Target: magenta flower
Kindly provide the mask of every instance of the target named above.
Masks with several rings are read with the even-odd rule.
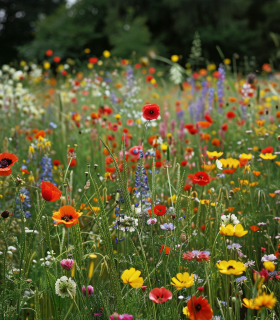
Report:
[[[94,289],[90,284],[88,287],[87,285],[87,289],[88,297],[92,296],[90,295],[93,294],[94,290]],[[84,285],[82,288],[83,297],[84,296],[86,295],[86,290]]]
[[[133,316],[128,314],[118,315],[120,314],[115,313],[114,314],[110,316],[110,320],[133,320]]]
[[[74,262],[74,260],[72,259],[63,259],[60,263],[63,268],[67,270],[71,270],[73,266]]]

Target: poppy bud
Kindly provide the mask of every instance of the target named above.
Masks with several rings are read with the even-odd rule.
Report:
[[[278,136],[277,139],[280,140],[280,136]]]
[[[199,287],[196,289],[200,292],[203,292],[204,288],[203,287]]]
[[[147,287],[148,286],[142,286],[141,288],[143,292],[145,292]]]
[[[3,219],[4,219],[8,218],[10,213],[8,213],[10,212],[6,210],[2,212],[1,215]]]
[[[184,233],[182,233],[180,237],[182,243],[186,241],[186,234]]]
[[[175,219],[175,215],[173,213],[172,218],[173,219]]]

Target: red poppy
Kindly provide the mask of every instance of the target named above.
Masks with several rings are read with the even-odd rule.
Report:
[[[68,74],[66,70],[64,70],[60,73],[64,76],[66,76]],[[74,102],[73,99],[72,102]]]
[[[188,301],[187,305],[189,314],[188,317],[192,320],[211,320],[212,318],[213,312],[210,305],[206,299],[201,296],[200,295],[197,299],[195,296],[191,296],[193,297]]]
[[[236,114],[232,111],[228,111],[226,115],[226,116],[228,119],[232,119],[236,117]]]
[[[24,174],[30,174],[30,172],[25,169],[20,169],[20,171]]]
[[[142,109],[144,119],[149,120],[154,120],[158,118],[160,114],[160,109],[158,105],[156,104],[146,104]]]
[[[140,69],[141,68],[141,64],[140,63],[136,63],[138,64],[134,64],[136,65],[134,66],[136,69]]]
[[[186,184],[184,187],[184,188],[185,191],[189,191],[190,190],[192,186],[190,184]]]
[[[198,131],[198,130],[194,128],[190,128],[192,129],[189,129],[189,133],[193,135],[195,135]]]
[[[221,126],[221,128],[223,131],[227,131],[228,129],[228,125],[229,124],[225,123]]]
[[[181,160],[181,166],[185,167],[187,164],[188,163],[187,160],[183,160],[182,162]]]
[[[159,168],[162,167],[162,162],[161,161],[157,161],[156,163],[155,161],[155,167]]]
[[[135,157],[138,157],[139,159],[140,155],[140,151],[143,151],[143,147],[141,146],[135,146],[129,149],[129,154]]]
[[[206,225],[202,225],[204,226],[201,226],[201,230],[204,231],[206,229]]]
[[[12,174],[12,170],[10,168],[14,163],[18,161],[18,157],[15,155],[11,153],[1,153],[0,156],[0,176],[8,176]]]
[[[158,216],[163,216],[166,212],[166,206],[164,205],[157,204],[159,205],[154,206],[154,213]]]
[[[261,150],[261,153],[265,154],[268,153],[273,153],[273,147],[269,146],[271,147],[264,148],[266,149]]]
[[[77,163],[76,159],[71,159],[70,167],[74,167],[78,164]],[[69,164],[69,160],[70,160],[69,158],[68,162]]]
[[[265,72],[269,72],[268,73],[272,71],[270,64],[266,63],[264,63],[262,67],[262,68]]]
[[[199,186],[203,186],[207,185],[210,181],[210,177],[206,172],[200,171],[196,173],[195,173],[193,177],[193,182],[194,184],[198,184]]]
[[[45,54],[48,56],[52,56],[53,52],[52,50],[47,50]]]
[[[160,252],[160,256],[162,254],[163,250],[164,246],[165,248],[165,255],[168,256],[170,252],[170,247],[168,247],[163,244],[162,246],[161,244]]]
[[[194,127],[193,124],[186,124],[185,126],[186,130],[187,128],[188,130],[193,128]]]
[[[53,160],[53,165],[55,166],[59,166],[61,163],[61,161],[57,160]]]
[[[163,287],[159,288],[155,288],[150,291],[149,295],[149,299],[153,301],[155,303],[163,303],[167,301],[172,299],[172,295],[171,291],[170,291]]]
[[[213,123],[213,120],[210,115],[206,114],[204,117],[207,122]]]
[[[211,126],[212,123],[207,121],[199,121],[198,123],[197,121],[197,126],[203,128],[209,128],[207,127]]]
[[[57,56],[53,58],[53,60],[55,63],[59,63],[61,60],[61,58]]]
[[[94,64],[98,62],[98,59],[95,57],[91,57],[93,58],[89,58],[89,63]]]
[[[43,199],[49,202],[53,202],[60,199],[61,195],[62,195],[62,191],[59,190],[56,186],[49,182],[43,181],[42,184],[42,195]]]
[[[226,169],[221,172],[223,173],[232,174],[237,170],[235,169]]]
[[[153,76],[149,74],[149,75],[146,76],[146,82],[151,82],[151,81],[153,78]]]

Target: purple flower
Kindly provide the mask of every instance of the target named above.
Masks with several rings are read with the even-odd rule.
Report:
[[[88,297],[92,296],[90,295],[93,294],[94,290],[94,289],[90,284],[88,287],[87,285],[87,289]],[[83,297],[84,296],[86,295],[86,290],[84,285],[82,288]]]
[[[162,224],[164,225],[160,225],[160,228],[163,230],[168,230],[166,231],[174,230],[176,227],[171,223],[167,224],[167,223]]]
[[[70,270],[72,269],[74,262],[74,260],[72,259],[63,259],[60,263],[63,268],[63,269]]]

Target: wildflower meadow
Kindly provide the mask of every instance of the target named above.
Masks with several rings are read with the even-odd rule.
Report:
[[[20,61],[0,66],[0,132],[1,142],[0,167],[0,319],[37,320],[97,319],[148,320],[186,319],[197,320],[251,320],[280,319],[280,211],[280,75],[270,62],[263,64],[258,75],[238,66],[236,58],[221,57],[220,65],[205,61],[204,67],[194,61],[182,67],[181,56],[162,57],[151,52],[149,57],[122,59],[115,57],[106,49],[99,58],[89,49],[84,49],[87,59],[61,59],[54,49],[49,48],[42,62]]]

